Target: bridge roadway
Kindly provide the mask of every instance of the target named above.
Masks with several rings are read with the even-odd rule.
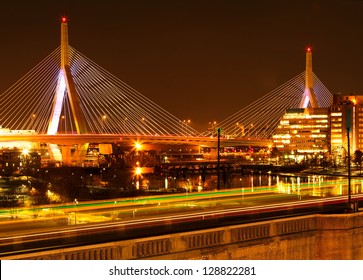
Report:
[[[182,136],[158,136],[136,135],[112,134],[58,134],[54,135],[40,134],[10,134],[0,134],[0,142],[23,141],[31,142],[48,143],[62,145],[71,145],[89,143],[105,143],[122,142],[129,143],[132,145],[137,141],[147,144],[178,144],[199,145],[203,145],[207,147],[217,147],[217,137]],[[221,138],[221,147],[236,146],[243,146],[266,147],[272,144],[272,140],[268,139],[238,138]]]
[[[160,196],[142,197],[117,200],[90,202],[75,204],[48,206],[30,209],[13,209],[1,211],[0,256],[8,256],[24,252],[39,251],[47,249],[62,248],[90,244],[115,241],[186,231],[279,218],[317,213],[335,213],[342,212],[346,207],[347,195],[331,195],[338,184],[347,182],[343,180],[340,182],[327,182],[316,184],[301,184],[298,188],[290,185],[281,186],[226,190],[214,192],[190,193],[186,192],[168,196]],[[352,198],[356,201],[363,202],[363,192],[353,193]],[[314,196],[319,188],[320,196]]]

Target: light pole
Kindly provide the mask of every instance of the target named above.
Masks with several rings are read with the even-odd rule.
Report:
[[[217,131],[218,140],[217,149],[217,189],[220,190],[220,140],[221,128],[218,128]]]
[[[186,206],[188,206],[189,205],[188,200],[188,187],[185,187],[185,189],[186,193],[185,191],[186,197]]]
[[[137,162],[137,165],[135,169],[135,186],[136,190],[139,190],[140,188],[140,179],[142,172],[141,167],[139,167],[139,162]]]
[[[350,154],[350,131],[348,126],[347,129],[347,139],[348,143],[347,152],[348,176],[348,204],[349,209],[352,209],[351,198],[351,174],[350,159],[351,161]]]
[[[212,121],[214,122],[209,122],[209,125],[211,125],[211,136],[213,139],[214,135],[214,130],[217,123],[216,121]]]
[[[34,124],[36,116],[36,114],[32,114],[31,119],[31,127],[29,128],[34,129]]]
[[[187,120],[183,120],[181,124],[182,124],[182,134],[186,136],[188,135],[188,124],[190,124],[191,120],[189,119]]]
[[[127,128],[127,127],[126,123],[128,119],[126,116],[123,121],[124,129],[123,128],[123,133],[126,134]]]
[[[141,118],[141,122],[142,130],[144,130],[144,128],[147,132],[148,129],[146,127],[145,117],[143,117]]]
[[[75,213],[75,226],[77,223],[77,218],[76,214],[77,212],[77,208],[78,200],[76,199],[74,199]]]
[[[61,117],[61,133],[65,134],[65,129],[66,131],[65,126],[65,117],[63,114]]]
[[[188,130],[188,125],[189,125],[191,121],[189,120],[187,120],[185,124],[185,132],[187,136],[189,135]]]
[[[106,118],[107,118],[106,115],[103,115],[102,118],[102,132],[104,135],[104,130]]]

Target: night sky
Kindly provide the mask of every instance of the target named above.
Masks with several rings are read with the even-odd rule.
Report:
[[[247,105],[305,70],[305,48],[310,45],[313,49],[313,71],[332,93],[363,93],[363,1],[304,1],[184,0],[112,0],[92,1],[74,0],[70,1],[34,0],[30,1],[7,1],[1,4],[1,45],[0,92],[4,91],[60,45],[60,17],[66,15],[68,19],[70,45],[180,119],[191,119],[193,127],[201,131],[206,129],[209,121],[221,121]]]

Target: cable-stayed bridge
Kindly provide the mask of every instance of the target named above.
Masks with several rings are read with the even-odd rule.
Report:
[[[199,134],[188,123],[178,119],[152,101],[105,70],[73,48],[69,46],[70,66],[70,71],[79,99],[80,110],[85,120],[85,127],[81,127],[81,134],[113,134],[151,136],[164,136],[171,135],[178,136]],[[2,101],[1,126],[16,130],[32,129],[41,134],[71,134],[78,133],[76,125],[80,122],[73,112],[71,99],[70,90],[64,79],[64,75],[61,66],[61,47],[60,46],[4,93],[2,95]]]
[[[37,133],[33,135],[12,135],[0,134],[0,141],[37,141],[49,144],[54,157],[61,158],[61,154],[70,154],[64,146],[60,151],[57,145],[78,145],[78,157],[87,151],[88,143],[108,143],[116,141],[134,141],[138,139],[152,143],[187,143],[193,145],[205,144],[211,147],[216,147],[215,129],[200,134],[189,125],[187,121],[182,121],[104,69],[69,45],[67,20],[62,17],[61,30],[61,46],[57,48],[17,82],[1,95],[0,125],[11,130],[33,130]],[[243,145],[266,146],[271,143],[271,136],[284,112],[288,108],[312,106],[330,106],[333,96],[312,72],[311,51],[307,53],[307,62],[306,71],[298,75],[281,86],[219,123],[214,124],[214,128],[219,127],[223,129],[223,146]]]
[[[213,123],[213,127],[219,127],[223,128],[224,134],[232,138],[267,139],[271,138],[281,118],[287,109],[295,108],[320,107],[329,107],[332,105],[333,97],[331,93],[312,71],[312,52],[310,46],[306,51],[306,70],[294,77],[277,88],[271,91],[247,106],[220,122]],[[203,132],[203,135],[213,135],[215,129]]]

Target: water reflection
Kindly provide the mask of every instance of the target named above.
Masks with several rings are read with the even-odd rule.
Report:
[[[271,191],[278,193],[291,194],[295,194],[299,196],[328,196],[347,195],[348,191],[348,181],[346,177],[331,177],[320,175],[288,174],[270,174],[252,173],[248,175],[239,175],[233,174],[228,178],[221,179],[221,189],[240,188],[242,192]],[[196,191],[208,191],[217,189],[217,175],[212,175],[206,176],[203,180],[202,175],[192,174],[187,177],[181,178],[170,176],[165,176],[161,178],[157,176],[143,176],[149,181],[148,191],[163,190],[168,189],[168,191],[179,191],[187,189],[189,192]],[[363,193],[363,179],[351,179],[352,194]]]
[[[48,177],[42,176],[48,180],[42,185],[33,178],[29,180],[25,177],[4,179],[0,177],[0,198],[3,207],[10,207],[14,205],[34,205],[61,202],[61,198],[65,201],[71,201],[75,198],[85,200],[123,197],[128,196],[181,192],[185,193],[217,190],[217,175],[199,170],[155,174],[141,170],[123,170],[119,172],[102,170],[99,174],[95,173],[74,175],[76,173],[62,174],[63,180],[50,180],[58,176]],[[307,197],[348,195],[348,182],[347,177],[332,177],[319,175],[295,174],[280,174],[253,172],[247,174],[226,171],[220,173],[220,189],[239,189],[243,198],[245,193],[254,192],[270,192]],[[363,193],[363,177],[354,177],[351,181],[351,194],[358,194]],[[65,197],[69,193],[74,196]]]

